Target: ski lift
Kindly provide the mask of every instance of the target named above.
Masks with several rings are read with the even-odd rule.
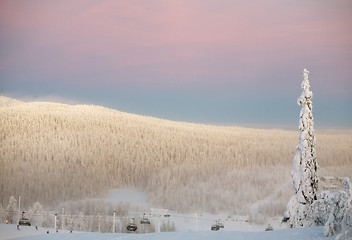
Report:
[[[29,219],[24,217],[24,213],[26,212],[22,212],[22,216],[20,220],[19,221],[18,225],[25,226],[31,226],[30,220]]]
[[[211,227],[211,231],[217,231],[221,228],[216,224],[213,224]]]
[[[216,223],[219,227],[220,228],[224,228],[224,224],[222,223],[220,219],[216,221]]]
[[[223,223],[222,224],[220,220],[221,219],[217,220],[216,219],[215,224],[212,225],[211,228],[212,231],[217,231],[221,228],[224,228],[224,224]]]
[[[224,228],[224,224],[220,222],[219,222],[216,224],[220,227],[218,228]]]
[[[132,222],[127,225],[127,230],[131,232],[133,231],[133,232],[137,230],[137,226],[134,222],[134,218],[132,218]]]
[[[266,231],[273,231],[273,228],[269,223],[267,227],[265,230]]]
[[[143,217],[140,222],[142,224],[150,224],[150,220],[149,219],[145,217],[145,213],[144,212]]]
[[[127,226],[127,230],[129,231],[133,231],[133,232],[137,230],[137,225],[133,223],[129,223]]]
[[[28,225],[26,226],[31,226],[30,220],[26,218],[21,218],[19,221],[19,225],[23,226]]]

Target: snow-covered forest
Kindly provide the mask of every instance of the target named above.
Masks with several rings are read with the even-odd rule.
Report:
[[[229,214],[271,216],[283,214],[288,200],[293,193],[292,182],[290,177],[291,163],[298,137],[298,132],[278,129],[256,129],[228,126],[216,126],[176,122],[120,112],[116,110],[87,105],[71,105],[43,102],[23,102],[0,96],[0,205],[5,209],[11,196],[22,197],[21,206],[28,209],[37,201],[47,208],[63,201],[81,199],[87,197],[98,197],[106,195],[109,189],[125,187],[132,187],[144,191],[153,206],[184,212],[203,211],[213,213],[225,212]],[[338,177],[344,176],[352,178],[352,131],[322,130],[317,129],[315,134],[318,142],[317,151],[320,166],[319,175]],[[251,212],[253,204],[257,204],[255,213]]]

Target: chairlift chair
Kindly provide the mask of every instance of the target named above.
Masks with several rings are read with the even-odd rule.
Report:
[[[265,230],[266,231],[273,231],[273,228],[269,223]]]
[[[224,228],[224,224],[223,223],[222,224],[220,220],[221,219],[217,220],[216,219],[215,224],[212,225],[211,230],[213,231],[217,231],[221,228]]]
[[[22,212],[22,216],[20,220],[19,221],[18,225],[25,226],[31,226],[30,220],[29,219],[24,217],[25,212]]]
[[[224,224],[222,223],[220,219],[219,219],[215,221],[215,225],[216,225],[220,228],[224,228]]]
[[[213,224],[211,227],[211,231],[217,231],[221,228],[216,224]]]
[[[141,219],[140,223],[143,224],[150,224],[150,220],[148,218],[144,218],[142,219]]]
[[[145,217],[145,213],[144,212],[143,217],[140,222],[142,224],[150,224],[150,220],[149,219]]]
[[[30,220],[26,218],[21,218],[19,221],[18,225],[25,226],[31,226]]]
[[[127,225],[127,230],[131,232],[133,231],[133,232],[137,230],[137,226],[134,222],[134,218],[132,218],[132,222]]]
[[[164,217],[170,217],[170,215],[167,209],[164,214]]]
[[[218,228],[224,228],[224,224],[220,222],[219,222],[216,224],[220,227]]]
[[[127,230],[129,231],[133,231],[133,232],[137,230],[137,225],[133,223],[129,223],[127,226]]]

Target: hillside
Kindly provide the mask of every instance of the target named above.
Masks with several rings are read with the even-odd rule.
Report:
[[[97,106],[85,105],[69,105],[45,102],[23,102],[0,96],[0,202],[5,208],[11,195],[22,196],[24,208],[36,201],[48,206],[67,200],[101,196],[107,193],[109,189],[121,187],[132,187],[142,190],[147,194],[149,202],[155,206],[179,211],[190,212],[198,210],[210,212],[228,212],[232,214],[249,214],[250,206],[268,196],[273,197],[257,208],[265,215],[281,214],[289,197],[292,193],[290,179],[291,162],[298,139],[298,131],[290,131],[275,129],[270,130],[204,125],[171,121],[125,113]],[[352,177],[352,131],[316,131],[318,141],[317,152],[321,175],[344,176]]]

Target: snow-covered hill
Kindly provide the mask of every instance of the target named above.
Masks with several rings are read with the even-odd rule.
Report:
[[[177,122],[130,114],[97,106],[79,105],[71,105],[43,102],[23,102],[0,96],[0,206],[6,208],[12,195],[17,199],[21,196],[21,209],[27,211],[37,201],[51,211],[62,211],[56,208],[61,202],[89,198],[101,198],[107,195],[109,190],[116,188],[133,188],[144,191],[151,207],[167,208],[174,211],[192,213],[196,212],[225,213],[229,215],[251,215],[253,221],[264,223],[266,217],[281,216],[292,193],[290,173],[293,152],[298,140],[297,132],[274,129],[253,129],[230,126],[216,126]],[[347,176],[351,178],[351,157],[352,131],[326,132],[317,135],[319,142],[317,149],[321,176]],[[68,212],[66,208],[67,214],[80,214]],[[98,214],[89,210],[90,214]]]

